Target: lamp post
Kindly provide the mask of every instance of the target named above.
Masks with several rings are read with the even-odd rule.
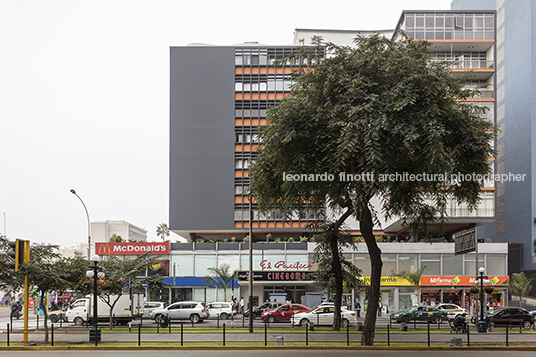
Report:
[[[70,192],[76,196],[82,203],[86,213],[88,224],[88,249],[87,256],[88,260],[90,260],[91,242],[91,235],[90,220],[89,216],[88,211],[85,204],[81,198],[79,197],[74,189],[71,189]]]
[[[88,267],[89,270],[85,274],[91,279],[92,277],[94,281],[93,300],[93,326],[90,332],[90,337],[89,341],[92,342],[94,341],[96,346],[101,339],[101,332],[98,326],[98,319],[97,298],[98,294],[97,289],[97,281],[100,277],[101,280],[105,275],[101,267],[98,266],[99,256],[95,255],[90,259],[94,262],[93,266]]]
[[[485,333],[487,332],[487,321],[485,320],[484,313],[484,304],[485,306],[484,297],[484,282],[485,278],[487,281],[488,277],[484,275],[485,269],[482,267],[479,268],[480,277],[476,277],[477,283],[479,279],[480,285],[480,318],[478,322],[477,328],[478,332]]]

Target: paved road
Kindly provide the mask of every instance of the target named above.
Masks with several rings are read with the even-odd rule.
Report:
[[[242,351],[238,350],[207,350],[159,350],[154,352],[159,356],[166,357],[186,356],[197,357],[212,357],[217,353],[217,357],[251,357],[252,353],[257,357],[283,357],[287,356],[298,357],[325,357],[327,351],[331,357],[392,357],[395,352],[397,357],[430,357],[431,351],[392,351],[370,350],[300,350],[246,350]],[[104,356],[124,357],[137,356],[146,356],[148,351],[41,351],[2,351],[2,356],[17,357],[25,356],[32,357],[47,357],[70,356],[76,354],[77,357]],[[510,357],[525,357],[534,356],[534,352],[514,351],[433,351],[434,357],[461,357],[470,353],[472,357],[504,357],[506,353]]]

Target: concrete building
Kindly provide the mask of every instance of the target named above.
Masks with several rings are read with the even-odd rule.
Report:
[[[147,232],[146,230],[125,221],[111,220],[113,221],[95,222],[91,222],[91,245],[90,258],[95,254],[95,243],[100,242],[109,242],[110,239],[114,234],[121,237],[124,242],[147,242]],[[81,255],[87,258],[88,250],[88,244],[82,242],[81,244],[63,247],[59,251],[59,253],[66,257],[72,257],[76,255]]]

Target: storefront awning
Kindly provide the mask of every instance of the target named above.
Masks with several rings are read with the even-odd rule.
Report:
[[[163,282],[172,286],[177,287],[211,287],[211,285],[203,281],[203,277],[168,277],[163,279]],[[234,287],[238,287],[240,286],[236,278],[234,282]],[[228,285],[228,287],[232,287],[231,281]]]

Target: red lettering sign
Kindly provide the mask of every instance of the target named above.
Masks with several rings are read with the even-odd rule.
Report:
[[[97,255],[141,255],[147,252],[150,254],[155,254],[159,255],[164,254],[169,254],[170,250],[170,246],[169,242],[158,243],[152,242],[144,242],[128,243],[95,243],[95,251]]]
[[[273,264],[267,260],[263,260],[259,264],[262,270],[308,270],[313,267],[311,264],[307,264],[298,262],[288,264],[284,261],[279,261]]]

